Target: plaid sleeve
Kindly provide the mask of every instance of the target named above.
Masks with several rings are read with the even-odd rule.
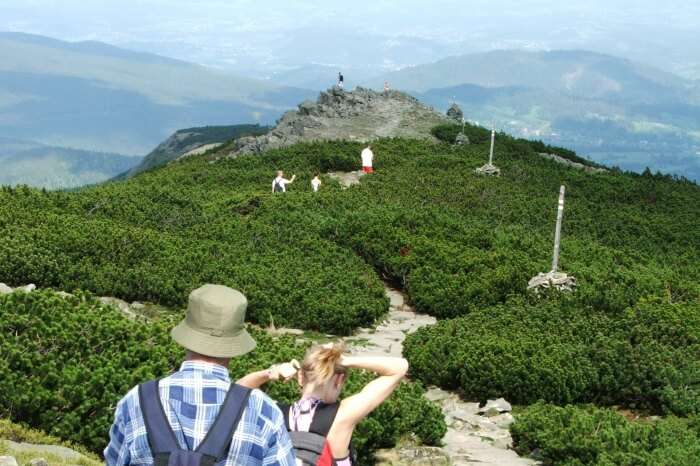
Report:
[[[126,405],[128,401],[126,397],[119,402],[115,411],[115,419],[109,433],[110,441],[104,452],[105,461],[108,466],[116,466],[129,465],[131,459],[128,444],[125,443],[128,412]]]
[[[275,413],[271,416],[272,426],[271,432],[263,460],[263,465],[278,466],[296,466],[296,461],[292,443],[287,431],[282,413],[276,405],[271,404],[269,408]]]

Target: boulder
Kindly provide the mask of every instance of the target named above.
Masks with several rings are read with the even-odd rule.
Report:
[[[470,143],[469,139],[465,134],[460,132],[461,133],[458,133],[455,139],[455,145],[469,145]]]
[[[28,293],[33,291],[36,289],[36,285],[34,284],[29,284],[22,287],[17,288],[18,290],[23,291]]]
[[[122,312],[125,316],[132,320],[137,318],[137,315],[131,310],[131,306],[126,302],[120,299],[112,297],[101,297],[97,299],[103,304],[111,306],[116,308]]]
[[[453,103],[449,108],[446,113],[447,117],[453,120],[462,123],[463,113],[460,107],[455,103]]]
[[[18,466],[18,464],[15,458],[11,456],[0,456],[0,466]]]
[[[9,294],[13,292],[13,289],[5,284],[4,283],[0,283],[0,294]]]
[[[29,466],[49,466],[48,462],[43,458],[34,458],[36,459],[32,459],[29,463]]]
[[[507,402],[504,398],[500,398],[493,400],[487,400],[487,402],[484,406],[479,408],[479,413],[487,413],[490,411],[494,411],[498,413],[511,412],[512,408],[511,404]]]

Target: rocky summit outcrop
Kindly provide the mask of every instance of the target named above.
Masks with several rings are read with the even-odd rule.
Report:
[[[251,153],[261,153],[267,150],[291,145],[298,142],[321,140],[338,140],[367,141],[384,137],[400,137],[424,139],[434,139],[429,130],[436,125],[447,122],[447,118],[421,103],[410,95],[397,91],[379,92],[359,87],[352,91],[335,88],[321,93],[316,101],[306,101],[298,105],[297,109],[286,112],[270,132],[262,136],[239,138],[229,156]]]

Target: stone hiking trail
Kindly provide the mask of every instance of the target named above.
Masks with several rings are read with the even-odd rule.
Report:
[[[406,446],[380,451],[377,456],[379,465],[447,465],[522,466],[539,464],[532,460],[520,457],[508,447],[513,443],[508,428],[513,421],[512,415],[507,412],[490,416],[480,414],[479,403],[462,401],[457,394],[451,393],[436,387],[429,387],[426,397],[439,405],[442,409],[448,429],[443,441],[444,447],[430,447]],[[353,354],[387,355],[401,357],[403,348],[403,342],[406,336],[424,326],[435,324],[435,317],[417,313],[407,304],[405,295],[398,291],[387,286],[385,292],[390,301],[390,308],[385,320],[374,329],[361,328],[356,335],[344,339]]]

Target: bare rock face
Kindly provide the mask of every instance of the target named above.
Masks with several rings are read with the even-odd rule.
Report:
[[[383,137],[400,137],[435,140],[430,133],[431,128],[447,121],[446,117],[425,106],[412,96],[398,91],[379,93],[372,90],[359,87],[352,91],[333,88],[321,93],[315,103],[308,100],[300,104],[296,110],[286,112],[271,131],[263,136],[239,138],[228,157],[235,157],[242,154],[256,154],[272,149],[284,147],[303,141],[335,140],[368,141]]]

